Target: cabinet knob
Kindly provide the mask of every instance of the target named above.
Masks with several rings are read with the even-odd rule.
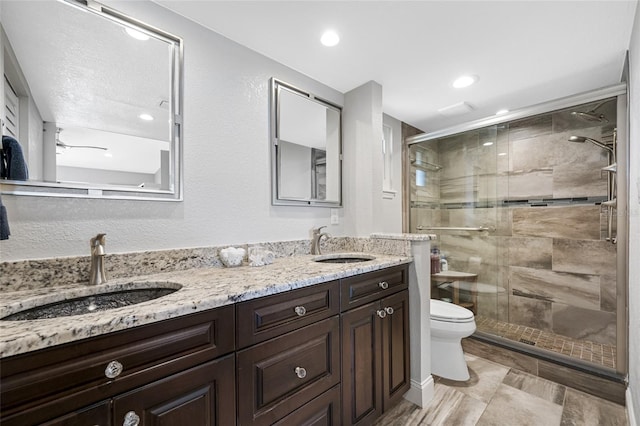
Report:
[[[140,422],[140,418],[134,411],[130,411],[128,412],[127,412],[124,418],[123,425],[124,426],[138,426]]]
[[[121,374],[123,370],[123,365],[119,362],[114,360],[114,361],[109,362],[104,371],[106,377],[111,379],[115,378]]]
[[[390,307],[385,307],[384,309],[388,315],[392,315],[394,313],[394,309],[393,308],[389,306]]]
[[[389,285],[386,281],[381,281],[383,282],[379,282],[379,287],[384,290],[388,289]]]
[[[385,318],[387,314],[387,312],[383,309],[377,311],[377,315],[381,318]]]
[[[296,367],[295,370],[294,370],[298,378],[302,379],[306,377],[307,373],[306,369],[302,367]]]
[[[306,313],[306,308],[303,306],[296,306],[294,309],[295,313],[299,316],[301,317],[305,315]]]

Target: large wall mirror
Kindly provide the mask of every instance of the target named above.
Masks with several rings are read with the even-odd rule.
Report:
[[[342,151],[341,142],[341,108],[298,88],[273,78],[271,84],[272,98],[271,119],[272,169],[272,204],[277,205],[291,205],[336,207],[342,205],[341,178]]]
[[[181,89],[182,43],[180,39],[92,1],[63,0],[59,1],[2,1],[1,16],[5,103],[3,117],[3,166],[0,182],[2,194],[131,199],[154,199],[176,201],[182,200],[181,179]],[[28,175],[22,169],[19,156],[20,152]]]

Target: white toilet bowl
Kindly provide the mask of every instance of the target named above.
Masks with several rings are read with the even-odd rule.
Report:
[[[469,310],[454,304],[432,299],[430,305],[431,349],[431,365],[432,373],[447,379],[459,381],[467,381],[470,377],[461,345],[461,339],[470,336],[476,330],[476,326],[473,313]]]

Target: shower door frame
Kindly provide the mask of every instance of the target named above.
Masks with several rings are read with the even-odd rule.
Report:
[[[627,83],[622,83],[581,93],[538,104],[501,115],[476,120],[435,131],[407,137],[403,146],[404,186],[404,204],[406,211],[403,223],[403,232],[411,232],[408,214],[410,199],[409,183],[410,175],[409,147],[412,145],[512,121],[609,98],[617,97],[617,148],[618,170],[616,174],[617,198],[617,208],[616,289],[617,293],[616,324],[616,375],[625,376],[628,372],[628,228],[628,209],[627,205],[628,189],[628,153],[629,149],[628,130],[628,108]],[[600,368],[588,363],[579,363],[573,360],[563,359],[563,360],[589,371],[603,372]],[[528,352],[538,352],[545,357],[553,357],[553,352],[540,350],[532,351],[532,347],[518,346]],[[492,340],[504,341],[505,339],[492,335]]]

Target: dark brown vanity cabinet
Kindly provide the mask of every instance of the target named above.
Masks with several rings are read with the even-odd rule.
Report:
[[[349,285],[353,288],[366,289],[363,303],[353,302],[354,298],[349,299],[341,306],[360,305],[341,313],[342,353],[342,425],[367,425],[398,401],[410,386],[409,343],[409,317],[407,281],[403,284],[396,281],[407,278],[407,267],[402,267],[354,277],[343,283],[343,303],[345,286]],[[379,285],[386,276],[396,280],[394,285]],[[363,278],[362,282],[358,282],[354,278]]]
[[[224,307],[57,346],[0,360],[1,380],[0,401],[2,408],[0,422],[3,426],[47,424],[53,425],[126,424],[124,418],[131,412],[129,425],[133,426],[137,416],[139,425],[152,424],[153,416],[163,416],[162,425],[183,425],[182,415],[211,419],[210,424],[234,424],[235,412],[235,390],[234,358],[224,355],[233,353],[235,346],[234,305]]]
[[[45,425],[50,426],[125,425],[203,426],[226,425],[367,425],[397,401],[409,389],[409,344],[407,266],[403,265],[272,295],[214,309],[10,357],[0,360],[0,425],[5,426]]]

